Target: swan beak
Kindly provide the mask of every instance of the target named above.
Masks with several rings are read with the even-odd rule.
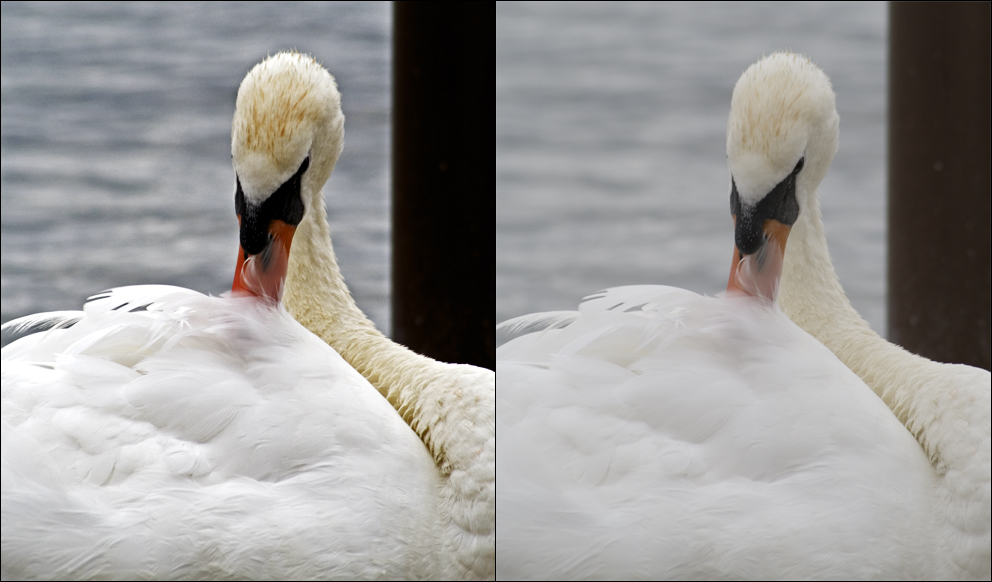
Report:
[[[746,255],[735,244],[731,270],[727,287],[728,295],[748,295],[774,301],[777,295],[779,281],[781,276],[785,246],[792,227],[774,219],[768,219],[763,222],[763,241],[756,252]],[[733,215],[736,227],[737,214]]]
[[[281,220],[271,220],[268,229],[268,243],[259,253],[252,255],[246,253],[244,248],[240,245],[232,292],[236,296],[253,296],[266,298],[278,302],[281,298],[287,271],[290,250],[296,227]],[[239,226],[241,222],[241,215],[238,215]]]

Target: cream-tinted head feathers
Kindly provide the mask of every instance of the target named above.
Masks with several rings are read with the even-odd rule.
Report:
[[[751,65],[739,79],[733,92],[727,135],[728,164],[742,201],[756,203],[793,171],[798,161],[805,156],[804,170],[797,175],[797,198],[801,208],[805,207],[809,197],[823,178],[838,147],[839,119],[835,106],[835,96],[828,77],[806,57],[792,53],[774,53]]]
[[[264,60],[251,69],[239,87],[232,127],[232,155],[234,167],[248,201],[261,202],[296,172],[305,158],[310,155],[310,167],[303,177],[304,191],[319,193],[330,174],[342,149],[344,117],[340,107],[340,96],[333,77],[310,56],[294,52],[281,52]]]

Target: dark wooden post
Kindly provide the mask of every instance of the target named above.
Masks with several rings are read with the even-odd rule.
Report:
[[[495,209],[494,6],[488,3],[395,2],[394,7],[393,84],[392,331],[394,339],[416,351],[443,361],[495,368]]]
[[[967,3],[890,3],[889,104],[889,134],[888,315],[890,339],[911,351],[935,360],[990,368],[990,211],[992,196],[990,136],[990,75],[992,71],[990,39],[992,16],[989,2]]]

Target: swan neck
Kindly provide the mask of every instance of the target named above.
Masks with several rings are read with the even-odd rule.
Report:
[[[495,375],[490,371],[468,366],[445,364],[417,354],[385,337],[356,305],[342,277],[332,247],[323,199],[319,195],[298,228],[291,253],[284,303],[290,314],[300,323],[331,346],[384,396],[422,441],[433,458],[444,483],[442,504],[456,534],[456,569],[466,578],[488,578],[494,575],[489,566],[495,563],[494,525],[495,521]]]
[[[452,376],[452,365],[441,363],[415,353],[384,336],[357,306],[346,285],[334,255],[324,202],[322,196],[314,196],[315,201],[298,228],[292,249],[284,299],[285,307],[295,319],[331,346],[387,399],[425,443],[444,474],[461,464],[451,458],[451,445],[438,437],[442,434],[438,427],[417,419],[424,407],[423,400],[437,396],[431,392],[448,389],[445,379]],[[457,366],[464,369],[478,370],[467,366]],[[449,399],[452,406],[458,401]]]
[[[789,318],[825,345],[849,368],[865,381],[891,408],[894,404],[887,388],[898,385],[898,378],[891,377],[877,366],[876,354],[893,346],[877,334],[851,305],[836,274],[828,249],[818,196],[814,193],[809,204],[800,215],[791,232],[784,262],[778,303]]]
[[[432,361],[417,355],[385,337],[357,306],[344,280],[334,254],[324,200],[320,194],[309,198],[314,201],[298,228],[290,256],[290,263],[283,302],[290,314],[305,327],[330,345],[353,367],[360,373],[394,406],[428,446],[436,461],[443,455],[433,446],[426,434],[428,426],[416,423],[404,410],[408,402],[416,399],[414,388],[403,382],[403,374],[389,374],[388,370],[404,370],[408,372]]]
[[[787,250],[783,266],[779,304],[791,319],[815,336],[834,328],[846,329],[853,325],[859,329],[872,330],[851,305],[836,274],[829,252],[818,197],[814,194],[811,202],[797,220],[789,236]]]
[[[339,268],[331,241],[330,231],[323,197],[319,191],[315,194],[305,193],[313,202],[297,229],[291,252],[283,302],[293,316],[307,327],[315,331],[300,318],[316,308],[325,321],[324,333],[336,340],[343,334],[350,332],[372,332],[380,335],[373,324],[358,307],[348,289]],[[323,338],[333,345],[329,338]]]
[[[966,429],[944,423],[941,418],[958,418],[974,414],[975,404],[962,404],[968,397],[988,401],[988,371],[937,363],[908,352],[880,337],[852,307],[837,277],[829,254],[818,202],[814,195],[813,202],[797,221],[790,236],[785,259],[778,303],[789,318],[822,343],[875,392],[918,440],[940,474],[947,470],[966,470],[975,460],[958,454],[963,444],[975,441]]]

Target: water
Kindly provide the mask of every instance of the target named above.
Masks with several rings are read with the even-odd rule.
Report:
[[[230,126],[237,88],[248,69],[270,53],[292,48],[315,55],[337,79],[347,120],[345,149],[325,190],[335,247],[344,275],[359,305],[379,326],[388,331],[390,6],[382,3],[150,4],[2,3],[2,162],[0,168],[2,203],[2,321],[40,311],[79,309],[87,297],[109,287],[149,283],[173,284],[217,295],[230,288],[239,241],[233,207],[234,175],[230,163]]]
[[[787,49],[808,54],[833,80],[841,122],[840,149],[819,191],[830,248],[840,279],[853,303],[877,332],[885,332],[885,227],[886,9],[882,3],[608,3],[497,4],[497,102],[497,321],[536,311],[574,309],[582,297],[605,287],[634,284],[668,284],[711,295],[725,288],[734,239],[728,207],[729,177],[725,163],[725,127],[732,88],[744,69],[766,53]]]

